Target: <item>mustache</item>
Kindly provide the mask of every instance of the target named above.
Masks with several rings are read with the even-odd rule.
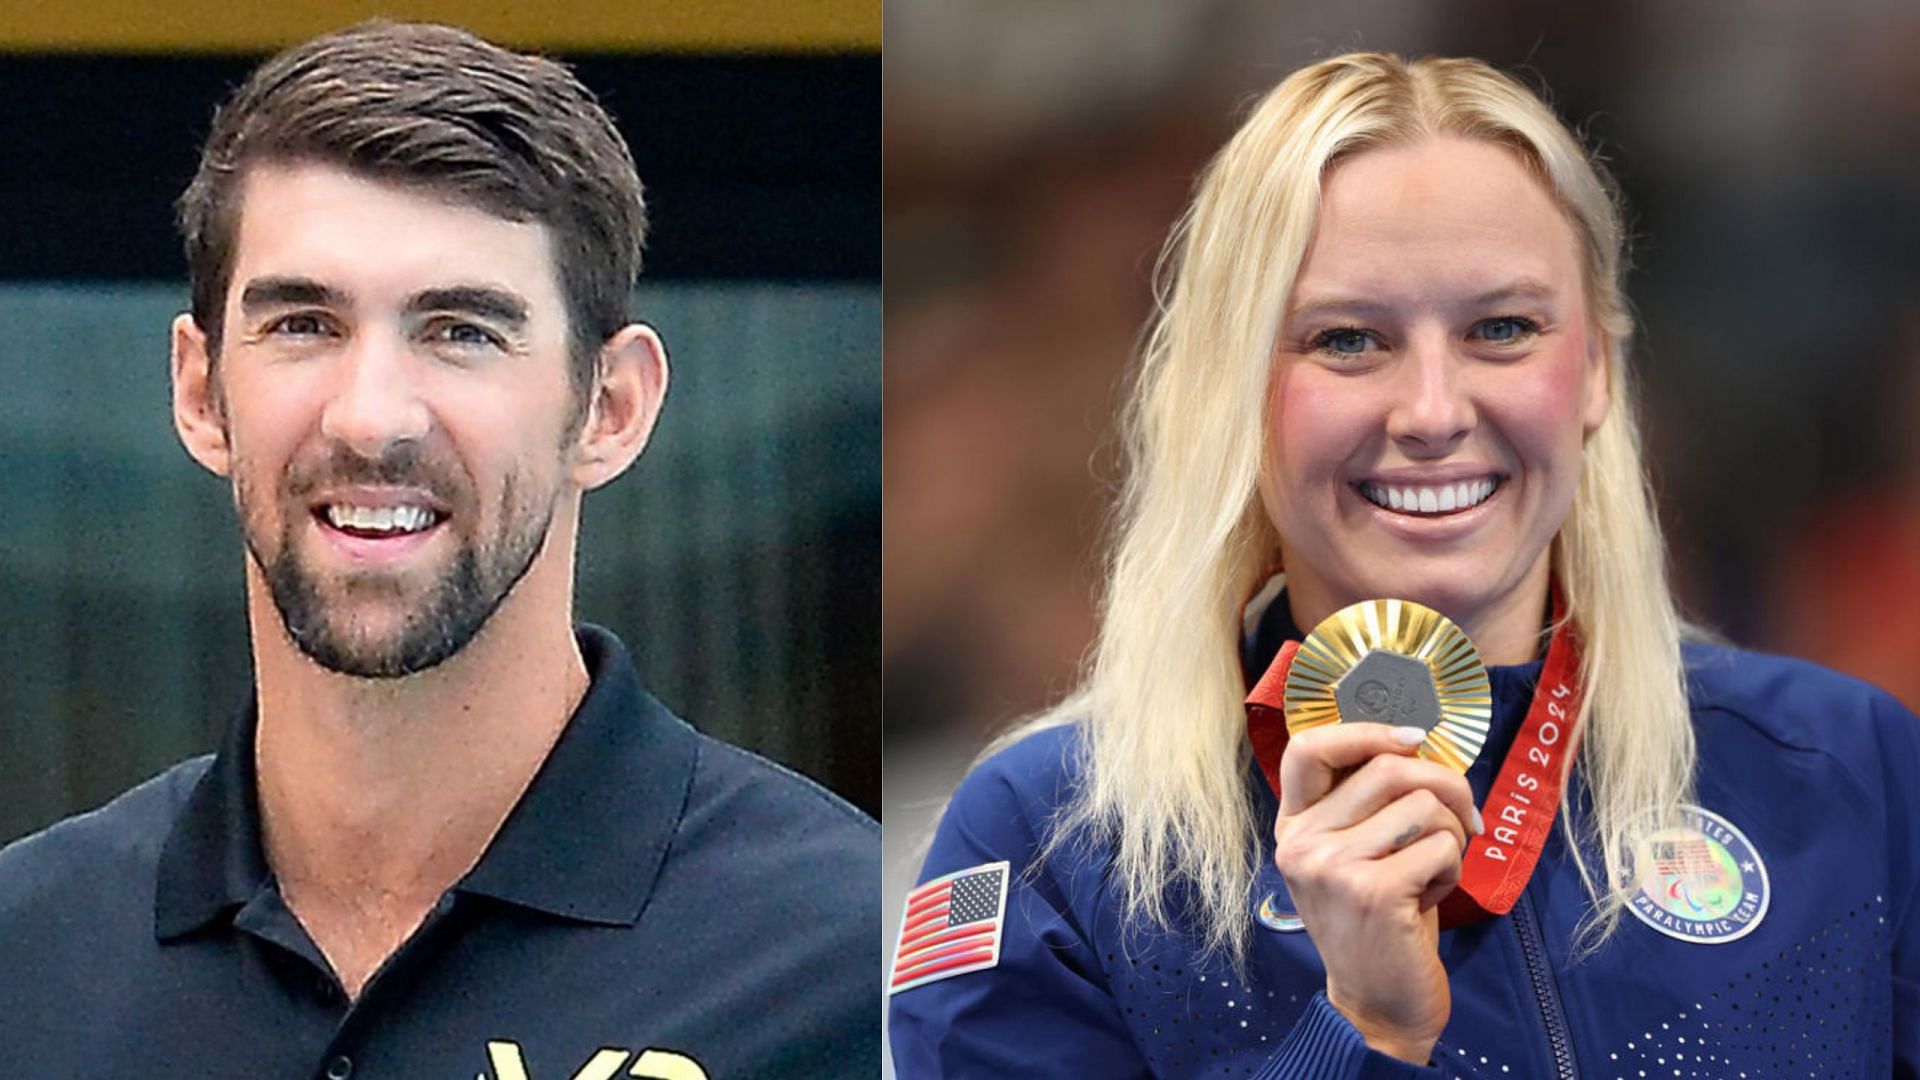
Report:
[[[404,442],[395,444],[378,457],[367,457],[340,443],[331,444],[319,454],[293,462],[289,467],[286,488],[287,495],[296,498],[306,497],[322,487],[354,485],[411,487],[425,490],[437,498],[451,502],[455,494],[464,488],[459,468],[441,455],[431,453],[419,443]]]

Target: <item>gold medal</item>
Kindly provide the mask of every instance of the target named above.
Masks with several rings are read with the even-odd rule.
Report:
[[[1458,626],[1438,612],[1411,601],[1387,599],[1360,602],[1335,612],[1307,635],[1288,671],[1283,699],[1288,731],[1293,733],[1338,722],[1363,721],[1424,728],[1428,733],[1417,753],[1463,774],[1483,748],[1490,725],[1491,695],[1487,672],[1475,646]]]

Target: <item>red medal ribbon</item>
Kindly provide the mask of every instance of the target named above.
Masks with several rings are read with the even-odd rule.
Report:
[[[1556,587],[1552,602],[1556,626],[1528,713],[1489,790],[1481,812],[1487,832],[1470,839],[1464,856],[1460,886],[1440,903],[1440,926],[1446,930],[1509,912],[1522,893],[1538,861],[1557,814],[1568,757],[1578,749],[1578,732],[1573,729],[1582,692],[1579,684],[1580,646],[1570,620],[1561,619],[1562,604]],[[1288,738],[1283,705],[1286,678],[1300,643],[1288,641],[1246,698],[1248,734],[1257,763],[1277,798],[1280,790],[1279,766]]]

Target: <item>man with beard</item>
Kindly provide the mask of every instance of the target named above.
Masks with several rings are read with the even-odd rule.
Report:
[[[299,46],[263,65],[220,112],[181,208],[193,305],[172,327],[174,420],[188,453],[231,484],[242,530],[256,690],[219,750],[0,853],[0,1060],[17,1076],[619,1077],[872,1076],[878,1073],[877,826],[818,787],[689,729],[644,693],[618,640],[571,622],[572,563],[582,493],[618,477],[643,449],[667,388],[666,354],[653,331],[625,317],[644,228],[640,187],[626,146],[590,94],[563,68],[445,28],[371,23]]]

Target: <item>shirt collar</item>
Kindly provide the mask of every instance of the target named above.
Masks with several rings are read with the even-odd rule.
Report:
[[[256,895],[271,878],[261,846],[252,748],[258,712],[250,694],[248,703],[240,710],[211,763],[192,790],[163,847],[158,864],[156,887],[156,935],[162,942],[192,933],[219,917],[229,916]]]
[[[642,689],[627,651],[610,632],[584,625],[577,636],[591,678],[590,688],[529,787],[473,870],[454,887],[457,892],[490,898],[567,919],[608,925],[632,925],[644,907],[686,805],[699,746],[696,734]],[[251,702],[238,714],[209,769],[196,785],[168,837],[159,862],[156,895],[156,934],[163,941],[189,934],[237,910],[272,881],[261,843],[253,755],[257,711]]]

